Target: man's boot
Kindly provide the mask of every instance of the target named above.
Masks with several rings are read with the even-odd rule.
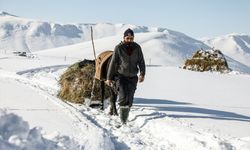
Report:
[[[119,116],[118,115],[116,108],[111,106],[109,111],[109,115]]]
[[[129,114],[130,109],[129,106],[120,106],[120,116],[121,122],[122,124],[126,124],[127,122],[127,121]]]

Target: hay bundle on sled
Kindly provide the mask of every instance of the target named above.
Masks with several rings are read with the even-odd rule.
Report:
[[[106,78],[106,74],[107,62],[112,55],[112,51],[106,51],[104,52],[105,56],[100,54],[97,58],[96,63],[96,65],[94,60],[86,60],[86,59],[80,62],[78,62],[68,67],[68,68],[60,77],[59,83],[60,87],[59,94],[58,92],[58,97],[63,100],[75,103],[84,103],[86,99],[90,99],[93,101],[100,101],[102,100],[101,85],[100,86],[101,82],[100,80],[102,80]],[[106,90],[104,94],[104,99],[106,99],[110,97],[110,93]],[[93,83],[95,83],[94,85],[93,87]],[[106,86],[105,84],[105,88],[107,88]]]

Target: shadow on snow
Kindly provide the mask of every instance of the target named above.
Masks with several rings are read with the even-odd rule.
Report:
[[[156,114],[155,113],[149,114],[138,115],[133,119],[131,120],[136,120],[138,117],[143,116],[150,116],[154,115],[154,117],[150,119],[162,118],[166,116],[170,117],[179,118],[197,118],[225,120],[230,120],[239,121],[250,122],[250,116],[247,116],[239,114],[233,112],[223,111],[205,108],[194,107],[194,105],[190,103],[180,102],[168,100],[158,99],[135,98],[134,101],[134,106],[147,107],[150,109],[155,109],[160,111],[175,112],[192,113],[192,115],[190,114],[186,115],[182,114],[167,114],[163,115],[162,113]]]

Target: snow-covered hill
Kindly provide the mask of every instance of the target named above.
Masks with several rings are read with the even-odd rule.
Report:
[[[207,46],[200,42],[196,40],[189,38],[183,34],[178,33],[173,31],[166,33],[159,32],[137,33],[134,40],[140,44],[144,52],[146,64],[157,65],[169,65],[178,66],[182,65],[185,59],[191,56],[193,52],[200,48],[200,47],[207,48]],[[89,41],[73,45],[67,46],[36,52],[36,54],[41,55],[47,56],[62,57],[66,56],[69,57],[82,59],[85,58],[94,59],[92,47],[92,43]],[[113,50],[116,45],[122,40],[122,36],[116,35],[118,36],[111,36],[95,40],[95,45],[97,53],[99,53],[105,50]],[[192,42],[194,44],[188,44]]]
[[[151,65],[174,66],[182,66],[187,58],[190,58],[193,54],[198,48],[201,43],[196,43],[196,45],[189,45],[188,42],[195,42],[195,40],[187,41],[184,34],[183,40],[180,39],[181,35],[177,36],[172,35],[170,36],[165,33],[155,32],[151,32],[147,33],[137,33],[135,39],[141,46],[143,50],[146,64]],[[37,54],[38,57],[49,57],[61,60],[65,59],[68,61],[74,61],[86,59],[94,59],[92,44],[89,40],[88,42],[79,43],[79,44],[72,45],[51,49],[36,52],[33,54]],[[121,38],[120,36],[111,36],[109,37],[103,38],[95,40],[95,43],[97,54],[105,50],[113,50],[116,44],[120,42]],[[232,70],[244,73],[250,74],[250,67],[247,66],[227,56],[226,57],[229,66]],[[184,49],[186,50],[179,50]]]
[[[242,34],[230,34],[228,35],[222,36],[210,39],[203,40],[204,42],[205,43],[211,47],[213,47],[216,49],[220,49],[223,53],[232,58],[250,67],[250,35]]]

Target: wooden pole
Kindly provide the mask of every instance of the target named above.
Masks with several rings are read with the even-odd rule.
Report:
[[[91,25],[91,35],[92,45],[94,54],[95,62],[96,60],[96,55],[94,43],[93,34],[93,30]]]
[[[96,65],[96,55],[94,43],[93,32],[92,25],[91,27],[91,38],[93,50],[95,61],[95,67]],[[94,76],[93,78],[92,89],[91,93],[91,97],[90,98],[92,102],[94,99],[94,89],[96,82]]]

